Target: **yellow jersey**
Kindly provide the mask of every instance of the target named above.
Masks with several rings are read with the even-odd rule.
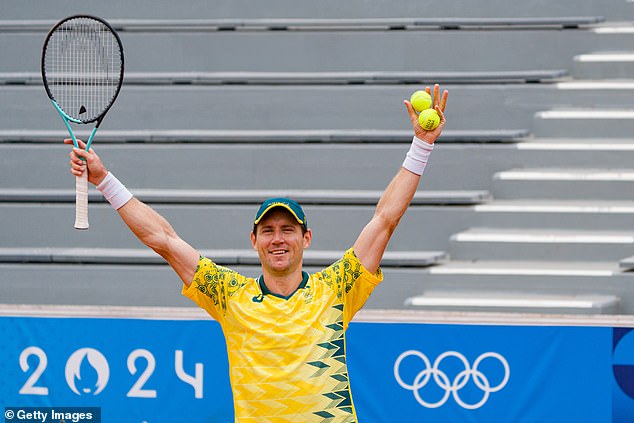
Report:
[[[209,259],[201,257],[191,285],[183,287],[183,294],[194,301],[220,323],[226,340],[234,403],[235,421],[242,423],[357,422],[352,400],[346,361],[345,332],[351,320],[383,277],[380,269],[373,275],[363,267],[351,248],[336,262],[322,271],[310,275],[303,271],[303,279],[297,290],[287,298],[269,292],[262,277],[256,279],[243,276],[232,270],[215,264]]]

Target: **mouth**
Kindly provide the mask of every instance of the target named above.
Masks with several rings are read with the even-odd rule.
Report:
[[[281,249],[277,249],[269,251],[269,254],[273,256],[280,256],[287,253],[288,251],[289,250]]]

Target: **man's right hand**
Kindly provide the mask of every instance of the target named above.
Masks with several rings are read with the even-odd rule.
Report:
[[[92,147],[89,151],[85,150],[86,145],[82,140],[76,139],[80,148],[73,147],[70,156],[71,173],[76,176],[81,176],[86,170],[88,167],[88,181],[94,185],[99,185],[107,175],[108,172],[98,155],[97,155]],[[65,139],[63,143],[73,145],[73,139]]]

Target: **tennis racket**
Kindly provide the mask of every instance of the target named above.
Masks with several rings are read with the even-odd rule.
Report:
[[[83,124],[96,123],[86,143],[86,151],[90,148],[95,134],[103,119],[118,95],[123,81],[124,59],[122,44],[118,35],[107,22],[100,18],[87,15],[76,15],[61,20],[48,32],[43,48],[41,62],[41,70],[45,90],[53,105],[63,120],[76,148],[80,147],[69,123]],[[88,170],[76,179],[76,215],[74,227],[80,229],[88,229]]]

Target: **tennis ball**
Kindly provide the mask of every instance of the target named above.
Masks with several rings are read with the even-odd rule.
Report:
[[[439,125],[440,121],[440,117],[435,109],[426,109],[420,113],[419,118],[419,123],[421,127],[425,130],[430,131],[435,129]]]
[[[432,101],[430,94],[425,91],[420,90],[413,93],[410,98],[410,102],[417,113],[419,113],[426,109],[428,109],[431,107]]]

